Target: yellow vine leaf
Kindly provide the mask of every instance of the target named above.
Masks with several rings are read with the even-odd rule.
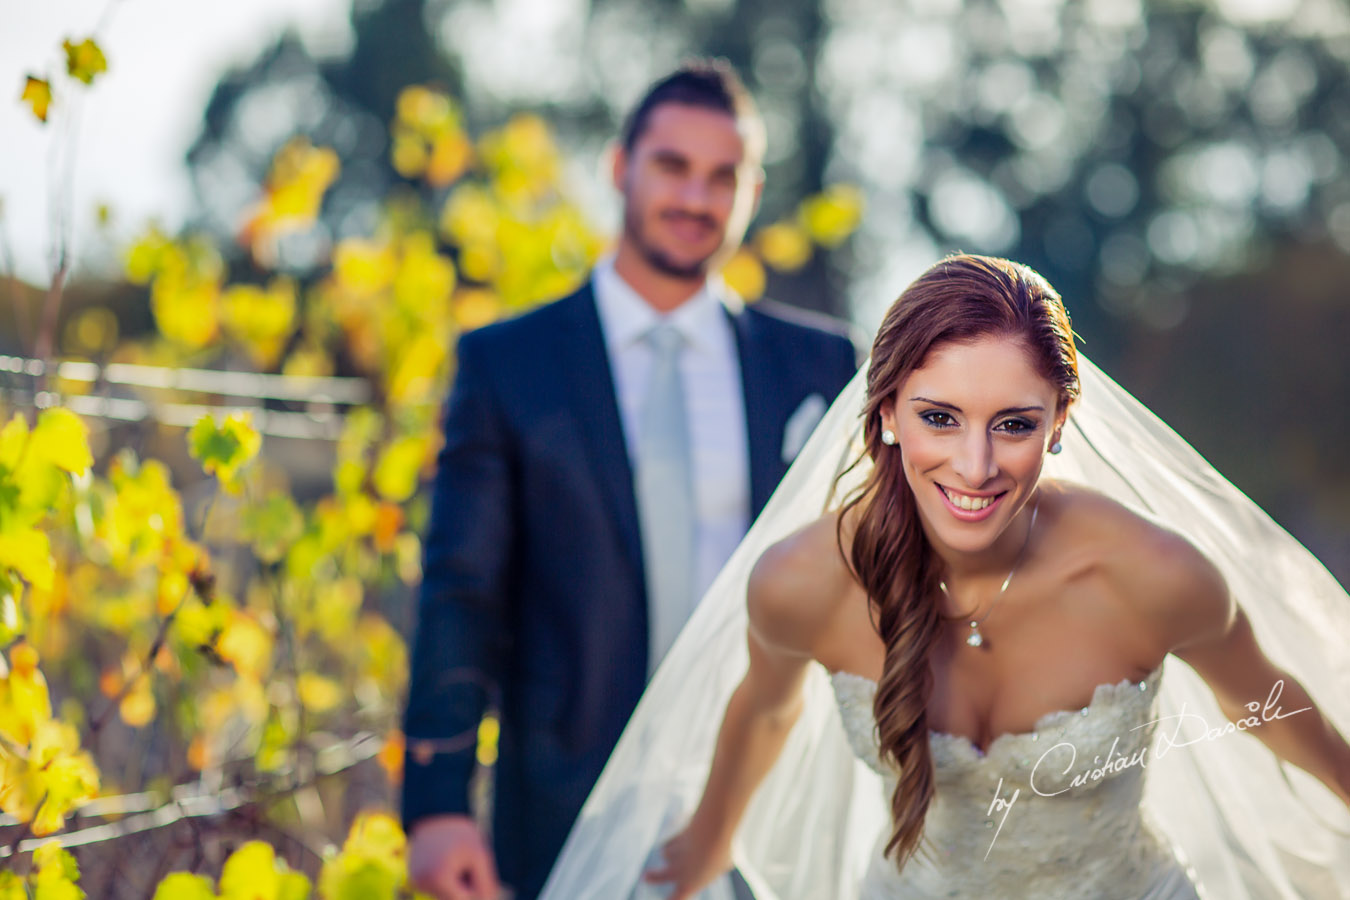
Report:
[[[420,85],[410,85],[401,91],[396,101],[396,112],[397,122],[419,133],[434,133],[448,128],[456,124],[458,116],[453,104],[449,97],[442,92]]]
[[[462,175],[468,167],[473,157],[473,145],[461,130],[438,137],[432,145],[429,159],[425,167],[425,179],[434,187],[441,188],[450,184]]]
[[[134,728],[144,727],[152,721],[156,712],[156,703],[148,675],[143,675],[136,680],[133,687],[121,700],[119,706],[119,715],[126,724]]]
[[[216,652],[225,660],[231,663],[240,674],[255,679],[260,678],[266,671],[272,658],[273,640],[271,633],[249,615],[234,611],[216,642]]]
[[[342,701],[344,695],[342,689],[334,680],[313,672],[301,672],[297,679],[297,694],[303,706],[312,713],[324,713],[336,708]]]
[[[388,246],[364,239],[351,238],[340,241],[333,254],[333,272],[338,283],[343,289],[360,294],[370,294],[383,290],[392,282],[397,269],[397,262],[393,253]]]
[[[446,342],[434,334],[423,332],[412,338],[397,361],[388,385],[389,401],[394,405],[434,401],[439,392],[444,366],[448,357]]]
[[[765,262],[778,271],[793,272],[802,268],[811,258],[813,250],[811,239],[802,227],[794,223],[780,222],[768,226],[760,230],[755,237],[755,245]]]
[[[318,216],[326,192],[341,170],[339,156],[330,148],[313,146],[306,138],[294,138],[277,152],[268,177],[263,196],[243,230],[241,240],[250,246],[256,258],[266,258],[269,245],[279,234],[307,229]]]
[[[220,880],[220,900],[303,900],[310,894],[310,883],[303,874],[289,870],[284,860],[277,858],[272,846],[260,841],[250,841],[239,848],[225,861]]]
[[[424,232],[411,235],[402,242],[400,263],[393,284],[396,299],[402,309],[425,316],[429,310],[445,308],[456,283],[456,273],[451,261],[437,252],[431,235]]]
[[[498,318],[502,312],[502,305],[496,294],[489,290],[478,288],[463,288],[454,295],[453,312],[456,324],[462,330],[470,330],[487,324]]]
[[[0,572],[13,571],[36,588],[47,590],[52,588],[55,576],[55,567],[47,534],[36,528],[17,524],[7,517],[4,523],[0,525]]]
[[[255,364],[263,368],[271,368],[279,358],[286,341],[294,330],[297,303],[295,283],[285,278],[277,278],[265,289],[252,285],[237,285],[225,290],[221,300],[221,321],[227,334],[242,345]]]
[[[11,870],[7,869],[0,872],[0,900],[29,900],[28,893],[23,880]]]
[[[22,103],[27,104],[37,119],[41,122],[47,122],[52,101],[52,91],[49,81],[28,74],[20,99]]]
[[[57,842],[53,841],[42,845],[33,852],[35,870],[32,876],[34,891],[34,900],[79,900],[86,895],[78,886],[79,870],[75,858]]]
[[[166,257],[173,252],[172,242],[158,227],[151,227],[133,243],[127,252],[124,261],[124,270],[128,280],[134,284],[143,285],[148,284],[163,267]]]
[[[68,74],[87,85],[91,84],[96,76],[107,71],[107,60],[102,50],[92,38],[86,38],[77,45],[67,38],[62,45],[66,58],[66,65]]]
[[[862,192],[856,186],[840,184],[829,186],[821,193],[808,198],[801,204],[800,217],[806,230],[816,242],[828,248],[835,248],[859,227],[864,210],[864,200]]]
[[[424,141],[416,133],[398,128],[394,134],[391,149],[391,162],[394,169],[403,177],[412,179],[422,175],[426,168],[429,155]]]
[[[360,676],[371,681],[379,688],[380,693],[391,700],[397,698],[407,677],[407,648],[399,633],[380,616],[368,613],[362,616],[356,627],[356,635],[360,650]]]
[[[21,413],[15,413],[7,423],[0,430],[0,468],[12,471],[18,467],[22,460],[27,443],[29,432],[27,421]]]
[[[374,486],[382,498],[394,502],[402,502],[410,498],[416,489],[422,467],[426,459],[428,444],[424,438],[404,437],[391,442],[381,455],[373,474]]]
[[[249,506],[243,513],[243,535],[251,541],[254,550],[260,560],[270,563],[281,559],[294,541],[301,535],[304,525],[303,515],[290,496],[282,491],[274,491],[263,502]]]
[[[155,278],[151,288],[151,308],[158,329],[165,338],[188,349],[201,349],[215,340],[219,331],[218,305],[220,292],[219,273],[214,266],[203,268],[189,268],[185,265],[173,265]]]
[[[403,772],[406,743],[406,737],[402,731],[395,729],[388,734],[376,757],[376,761],[385,772],[391,783],[397,784],[401,782]]]
[[[480,764],[486,767],[490,767],[496,763],[498,757],[500,730],[500,722],[494,715],[488,714],[480,720],[477,736],[476,756]]]
[[[443,207],[439,224],[442,234],[458,246],[475,243],[496,244],[501,213],[491,194],[482,185],[465,183],[452,190]]]
[[[83,421],[70,410],[59,407],[43,410],[32,433],[29,453],[50,462],[60,469],[73,474],[84,474],[94,462],[88,441],[88,431]]]
[[[261,447],[261,436],[251,424],[251,416],[246,412],[234,412],[219,421],[209,415],[202,416],[189,431],[188,438],[190,455],[199,461],[207,474],[215,474],[228,492],[236,493],[241,489],[237,479],[241,469],[258,454]]]
[[[174,872],[165,877],[157,887],[152,900],[218,900],[211,880],[203,876],[186,872]]]
[[[98,772],[87,752],[80,749],[78,731],[68,723],[50,718],[50,711],[30,708],[25,716],[33,727],[29,741],[9,740],[27,751],[22,755],[0,751],[0,810],[30,824],[34,835],[43,836],[56,832],[62,827],[65,817],[76,806],[94,797],[98,789],[99,779]],[[8,693],[0,686],[0,720],[6,716],[6,706],[15,706],[14,676],[7,680]],[[46,700],[44,683],[42,700]]]
[[[351,640],[353,627],[360,612],[364,593],[361,580],[348,576],[318,584],[315,588],[313,612],[317,631],[330,645],[339,646]]]
[[[766,285],[766,276],[763,266],[755,255],[742,248],[725,264],[721,273],[726,285],[747,301],[756,300],[763,295]]]
[[[325,900],[363,900],[394,897],[406,881],[406,840],[396,820],[384,813],[363,813],[356,818],[339,853],[325,860],[319,876],[319,895]]]

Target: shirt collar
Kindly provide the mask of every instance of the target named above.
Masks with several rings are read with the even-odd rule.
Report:
[[[694,349],[710,349],[718,328],[724,328],[726,309],[739,300],[724,285],[719,275],[710,276],[690,299],[671,312],[663,315],[657,312],[614,270],[614,259],[611,255],[596,264],[593,274],[593,286],[597,304],[609,340],[616,348],[623,349],[640,340],[662,320],[676,328]]]

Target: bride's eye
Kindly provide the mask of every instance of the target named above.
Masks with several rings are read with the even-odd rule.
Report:
[[[1009,419],[998,424],[996,428],[1010,434],[1019,435],[1029,433],[1035,431],[1038,427],[1038,423],[1024,419]]]
[[[952,416],[946,412],[933,410],[920,414],[921,419],[927,424],[936,428],[943,428],[954,427],[956,423]]]

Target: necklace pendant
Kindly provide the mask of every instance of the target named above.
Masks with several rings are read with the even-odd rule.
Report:
[[[972,630],[966,639],[966,643],[973,648],[978,648],[983,645],[984,639],[978,630],[976,623],[971,623]]]

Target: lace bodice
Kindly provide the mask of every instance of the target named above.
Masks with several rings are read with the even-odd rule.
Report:
[[[859,896],[866,900],[891,900],[946,897],[1089,898],[1093,900],[1195,897],[1179,863],[1146,823],[1141,806],[1146,768],[1151,753],[1160,668],[1141,681],[1097,686],[1088,707],[1048,713],[1029,732],[998,736],[983,755],[966,737],[934,732],[929,737],[935,766],[936,793],[925,820],[925,843],[901,873],[879,853],[889,835],[883,835]],[[895,786],[895,772],[879,762],[872,709],[876,685],[866,678],[842,672],[831,677],[849,742],[860,759],[883,777],[888,799]]]

